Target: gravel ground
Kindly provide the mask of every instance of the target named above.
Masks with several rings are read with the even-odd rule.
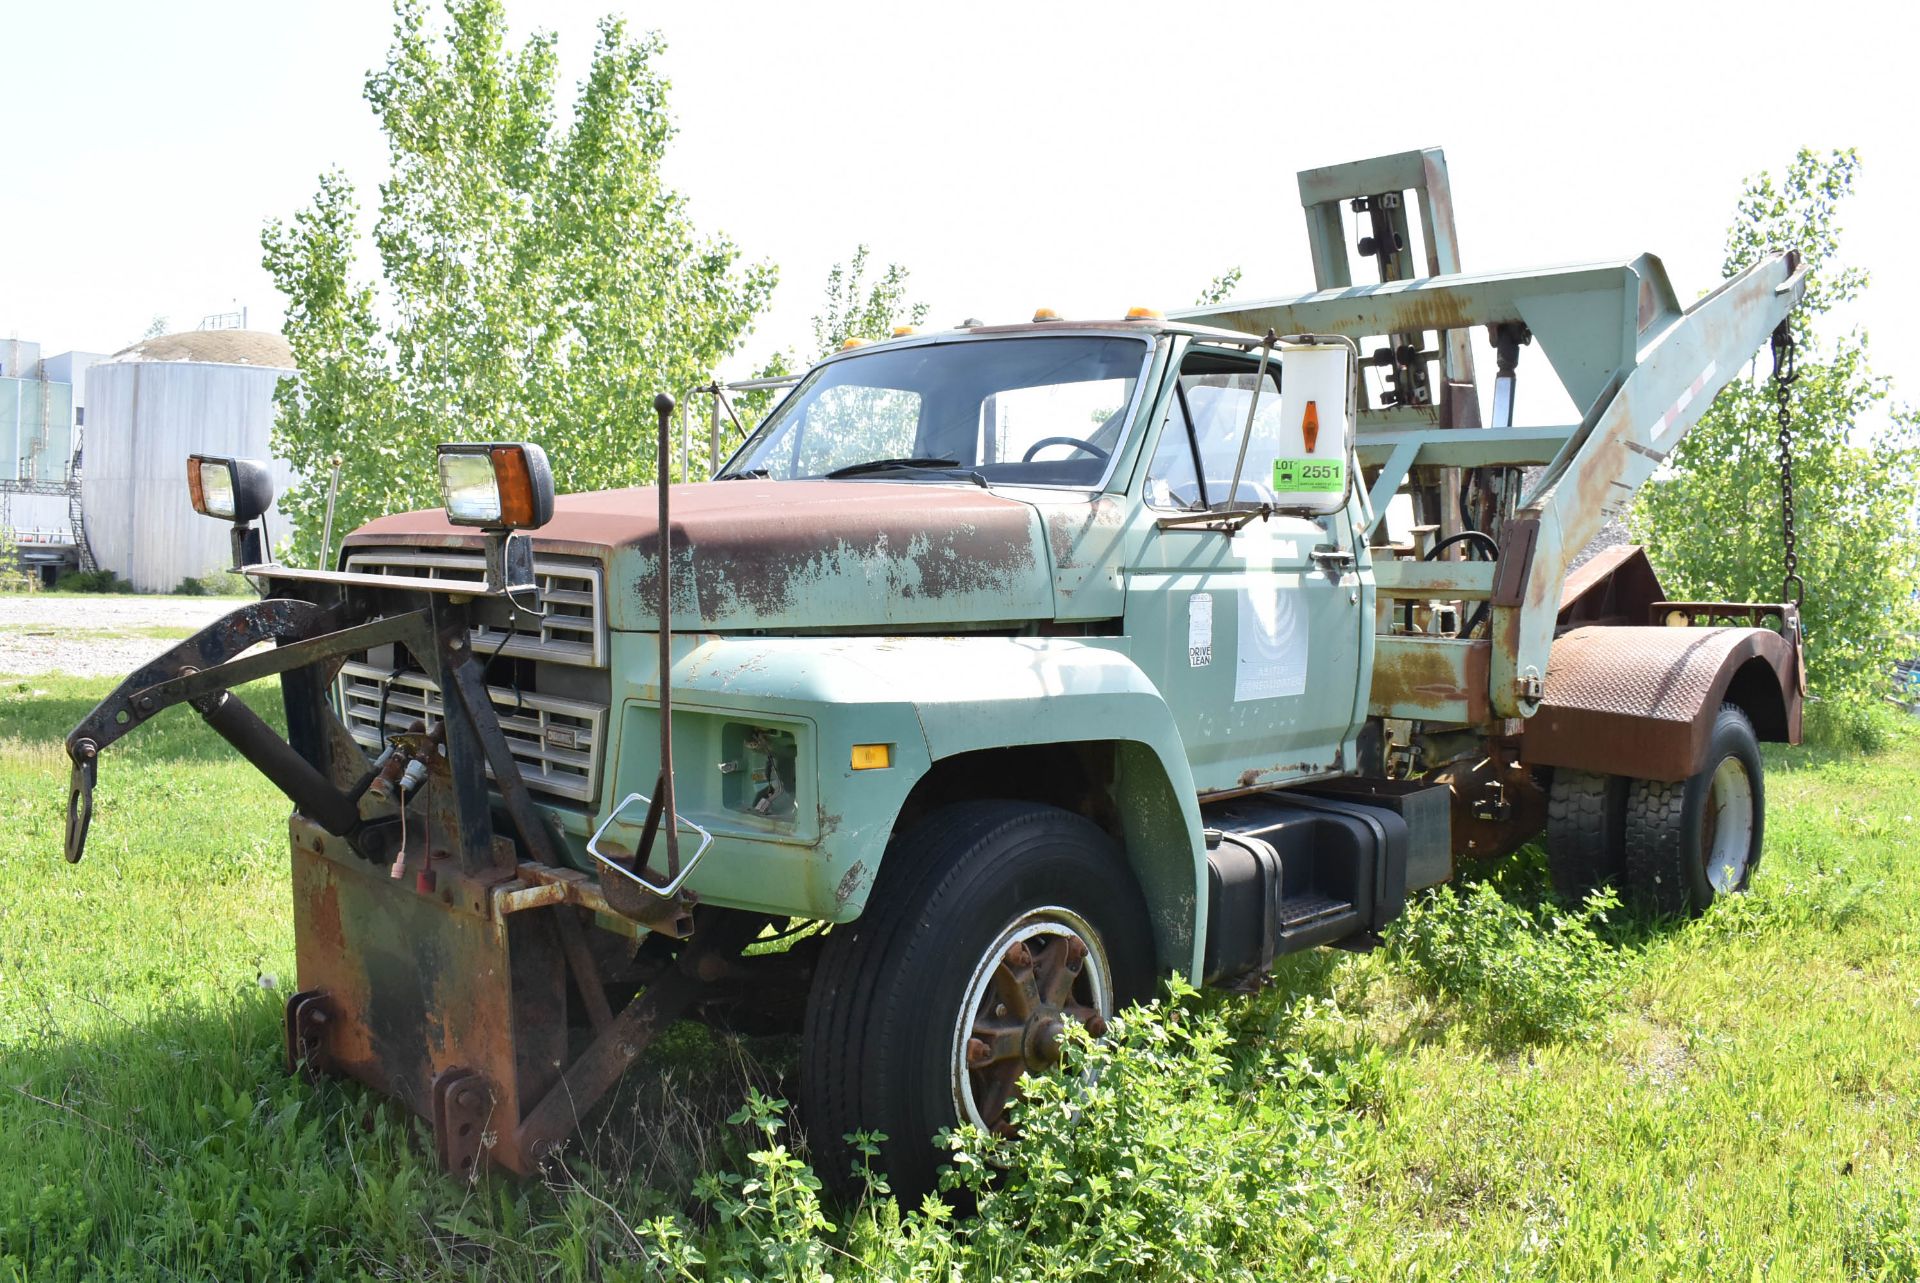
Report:
[[[58,672],[79,676],[122,676],[192,632],[220,618],[240,604],[238,599],[122,596],[62,597],[0,594],[0,675],[31,675]]]

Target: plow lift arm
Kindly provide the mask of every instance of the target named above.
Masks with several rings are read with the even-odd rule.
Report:
[[[1485,698],[1461,701],[1457,721],[1482,708],[1495,717],[1527,717],[1538,709],[1568,568],[1592,538],[1621,512],[1728,383],[1783,324],[1804,291],[1804,271],[1794,250],[1769,254],[1687,308],[1681,307],[1657,257],[1522,272],[1409,276],[1346,287],[1345,261],[1332,262],[1327,251],[1331,232],[1313,216],[1338,203],[1326,198],[1341,169],[1370,181],[1407,181],[1427,209],[1429,263],[1452,261],[1451,214],[1443,199],[1427,207],[1425,182],[1435,173],[1437,149],[1301,175],[1320,280],[1337,286],[1293,297],[1185,310],[1179,319],[1241,331],[1392,338],[1374,361],[1395,371],[1396,403],[1360,410],[1357,450],[1362,467],[1375,472],[1368,492],[1373,521],[1383,520],[1386,504],[1419,468],[1545,467],[1498,529],[1499,556],[1493,562],[1377,563],[1382,596],[1412,596],[1428,582],[1451,584],[1452,594],[1490,601],[1492,650],[1485,671]],[[1540,428],[1481,427],[1473,387],[1463,341],[1474,326],[1525,327],[1582,414],[1578,424]],[[1417,636],[1381,637],[1382,652],[1438,647],[1463,686],[1475,677],[1464,646],[1455,640]],[[1404,377],[1410,362],[1441,361],[1447,394],[1436,400]],[[1378,246],[1383,274],[1408,270],[1406,256]]]
[[[65,743],[72,764],[64,854],[76,863],[85,851],[102,751],[171,707],[186,703],[295,804],[290,828],[298,989],[287,1002],[287,1065],[355,1077],[404,1102],[431,1121],[441,1164],[468,1173],[484,1162],[531,1173],[666,1025],[696,1002],[737,1001],[770,983],[736,957],[769,916],[708,911],[681,885],[700,853],[680,854],[679,827],[702,831],[675,810],[669,690],[661,683],[661,781],[650,803],[646,829],[634,852],[588,852],[610,876],[596,880],[567,862],[559,835],[532,800],[487,684],[492,655],[477,653],[481,608],[534,613],[518,599],[538,592],[530,533],[552,516],[551,481],[543,455],[533,445],[454,443],[440,449],[493,468],[496,511],[464,523],[483,527],[485,578],[476,580],[307,569],[264,561],[256,521],[272,500],[265,488],[210,512],[196,468],[219,467],[244,478],[251,461],[192,458],[194,507],[235,523],[235,564],[267,592],[140,666],[77,725]],[[402,653],[441,694],[440,708],[396,731],[381,702],[384,751],[371,756],[349,734],[328,694],[344,660],[383,646]],[[244,683],[279,676],[287,735],[251,710],[236,693]],[[596,948],[587,926],[612,920],[615,938],[667,941],[651,951]],[[661,673],[669,673],[671,576],[662,567],[659,592]],[[659,476],[666,480],[673,399],[657,398]],[[569,1008],[592,1032],[585,1050],[571,1055]],[[498,499],[502,461],[520,488],[513,504]],[[668,485],[658,487],[660,530],[670,540]]]

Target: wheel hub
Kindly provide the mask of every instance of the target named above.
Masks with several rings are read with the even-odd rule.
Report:
[[[1720,762],[1711,779],[1702,817],[1701,850],[1709,883],[1717,894],[1737,893],[1747,880],[1755,818],[1753,787],[1744,763],[1736,757],[1729,756]]]
[[[1032,911],[1008,926],[980,960],[961,1009],[956,1034],[955,1096],[960,1118],[1002,1135],[1014,1134],[1006,1113],[1024,1075],[1051,1070],[1060,1063],[1068,1022],[1077,1022],[1096,1038],[1104,1035],[1113,1004],[1109,967],[1088,924],[1070,911],[1056,908]]]

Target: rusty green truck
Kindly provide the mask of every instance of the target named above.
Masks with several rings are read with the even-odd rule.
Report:
[[[1094,1031],[1170,973],[1228,988],[1260,984],[1278,956],[1313,946],[1367,947],[1414,891],[1544,834],[1555,880],[1569,896],[1608,884],[1661,912],[1690,913],[1745,887],[1762,853],[1764,795],[1757,739],[1797,740],[1802,686],[1795,604],[1670,603],[1634,549],[1575,560],[1755,352],[1778,339],[1803,286],[1792,254],[1771,255],[1684,308],[1655,258],[1484,276],[1459,272],[1440,154],[1423,151],[1303,173],[1316,291],[1177,314],[981,325],[848,345],[807,372],[702,483],[666,486],[671,403],[659,405],[660,487],[555,497],[541,450],[512,442],[443,446],[445,508],[383,517],[352,533],[330,567],[291,568],[261,554],[262,473],[242,459],[193,460],[195,506],[234,523],[236,556],[263,596],[141,668],[73,732],[67,856],[81,857],[100,753],[163,707],[188,702],[288,795],[298,989],[287,1008],[288,1064],[361,1080],[428,1118],[445,1165],[533,1171],[669,1021],[686,1017],[801,1036],[801,1105],[821,1171],[848,1170],[847,1133],[879,1132],[897,1191],[930,1187],[939,1129],[964,1120],[1004,1130],[1022,1075],[1053,1065],[1069,1023]],[[1526,347],[1565,386],[1577,422],[1511,427],[1514,378]],[[285,692],[285,739],[229,691],[276,673]],[[1486,424],[1469,339],[1483,326],[1499,362]],[[1381,280],[1353,285],[1352,233]]]

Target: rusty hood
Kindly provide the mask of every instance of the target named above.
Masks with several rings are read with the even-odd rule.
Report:
[[[1031,505],[973,486],[857,480],[775,481],[744,480],[675,485],[670,494],[675,628],[709,630],[909,630],[1051,619],[1054,612],[1052,574],[1039,516]],[[649,630],[655,627],[659,539],[655,488],[638,488],[560,496],[551,522],[535,534],[536,549],[606,557],[608,606],[615,629]],[[441,509],[379,517],[348,536],[348,546],[479,547],[479,533],[450,524]]]

